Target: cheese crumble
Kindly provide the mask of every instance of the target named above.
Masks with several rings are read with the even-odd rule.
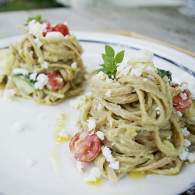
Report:
[[[34,85],[35,88],[38,89],[42,89],[46,86],[44,85],[47,85],[48,81],[48,79],[47,75],[41,73],[41,75],[40,73],[37,77],[37,81]]]
[[[87,126],[88,124],[88,131],[94,130],[96,127],[96,120],[94,118],[90,118],[86,121],[88,122]]]
[[[100,131],[97,131],[96,133],[97,137],[101,140],[104,140],[104,133]]]

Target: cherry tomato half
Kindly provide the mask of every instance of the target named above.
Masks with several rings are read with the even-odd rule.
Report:
[[[53,29],[53,31],[62,33],[64,36],[65,36],[69,34],[69,30],[67,26],[68,25],[62,24],[57,24]]]
[[[71,151],[72,152],[73,152],[75,159],[82,162],[91,162],[96,159],[96,158],[99,154],[101,150],[101,142],[99,138],[98,138],[96,134],[89,134],[87,135],[83,138],[81,138],[80,134],[76,133],[73,137],[70,142],[69,147]]]
[[[71,152],[73,151],[75,147],[75,143],[79,140],[80,136],[80,133],[76,133],[72,138],[69,143],[69,148]]]
[[[54,30],[52,26],[48,21],[46,24],[46,28],[44,32],[43,31],[43,36],[47,36],[45,35],[49,32],[53,32],[53,30]]]
[[[65,36],[69,34],[69,30],[67,25],[63,24],[57,24],[56,26],[52,26],[49,22],[46,23],[47,27],[46,25],[46,29],[43,33],[43,36],[47,36],[45,35],[49,32],[59,32]]]
[[[192,104],[192,100],[190,91],[186,89],[187,90],[185,90],[180,94],[176,96],[173,97],[173,105],[176,110],[177,111],[181,112],[185,112]]]
[[[64,81],[61,75],[58,71],[52,71],[54,72],[50,72],[47,74],[48,78],[48,82],[47,87],[53,91],[55,91],[61,89],[64,85]]]

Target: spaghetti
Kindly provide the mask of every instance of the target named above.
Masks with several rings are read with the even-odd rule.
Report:
[[[194,143],[195,123],[194,116],[194,101],[192,104],[192,99],[190,91],[178,84],[173,84],[166,75],[159,74],[159,71],[164,74],[165,72],[155,67],[151,57],[144,55],[143,59],[130,60],[127,65],[122,64],[117,67],[117,71],[114,79],[101,71],[94,76],[91,81],[91,86],[92,96],[86,98],[81,108],[80,118],[78,122],[81,131],[77,134],[77,138],[73,137],[70,143],[70,149],[75,156],[76,160],[83,162],[90,162],[95,164],[101,172],[102,176],[110,180],[115,180],[131,172],[150,173],[166,175],[174,175],[180,172],[184,163],[188,161],[193,162],[195,159],[195,154],[191,151]],[[101,150],[94,149],[95,139],[89,136],[98,136],[99,132],[103,133],[104,138],[99,146]],[[95,159],[84,158],[83,156],[87,157],[89,153],[94,154]],[[95,125],[89,129],[89,121],[95,120]]]
[[[78,95],[82,90],[82,85],[84,78],[85,69],[81,57],[82,49],[79,43],[75,37],[69,33],[68,27],[64,24],[59,24],[53,27],[50,23],[31,20],[25,28],[26,32],[25,36],[18,42],[10,46],[5,57],[10,59],[6,61],[6,65],[4,68],[4,74],[1,75],[1,84],[4,85],[5,89],[15,89],[16,95],[35,100],[36,102],[48,104],[55,104],[61,102],[68,97]]]

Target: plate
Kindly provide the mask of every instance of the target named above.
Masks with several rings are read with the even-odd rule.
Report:
[[[31,101],[22,99],[18,99],[11,101],[5,100],[0,96],[0,190],[0,194],[7,195],[62,195],[67,194],[76,195],[80,194],[91,195],[131,195],[129,194],[138,195],[172,195],[181,193],[195,183],[195,165],[186,166],[180,174],[176,176],[167,176],[149,175],[141,179],[125,178],[121,179],[118,183],[106,182],[99,186],[90,186],[85,183],[83,177],[78,171],[68,149],[68,144],[56,144],[54,139],[56,116],[61,113],[65,113],[65,129],[72,132],[77,131],[76,122],[79,114],[77,110],[71,107],[71,103],[75,98],[67,100],[63,103],[56,106],[51,106],[39,105]],[[154,60],[158,67],[170,70],[173,74],[174,81],[186,81],[189,83],[191,90],[195,91],[195,68],[195,59],[173,49],[153,43],[133,38],[110,34],[87,32],[75,32],[75,34],[80,41],[84,49],[83,58],[88,71],[96,69],[97,65],[101,63],[101,53],[103,52],[105,44],[110,44],[117,50],[126,49],[126,60],[132,56],[140,49],[146,49],[154,52]],[[12,37],[0,40],[0,48],[5,47],[19,39],[19,37]],[[23,124],[24,129],[19,131],[13,130],[13,125],[17,125],[18,121]]]

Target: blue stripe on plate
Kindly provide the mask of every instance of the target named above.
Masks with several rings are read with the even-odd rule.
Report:
[[[136,50],[140,50],[140,48],[135,47],[124,44],[120,44],[112,42],[102,41],[93,40],[83,39],[79,39],[80,42],[94,43],[99,44],[110,44],[110,45],[124,48]],[[167,58],[154,53],[154,56],[159,58],[165,61],[170,63],[186,72],[195,78],[195,72],[192,70],[181,64],[179,64],[176,62]]]

